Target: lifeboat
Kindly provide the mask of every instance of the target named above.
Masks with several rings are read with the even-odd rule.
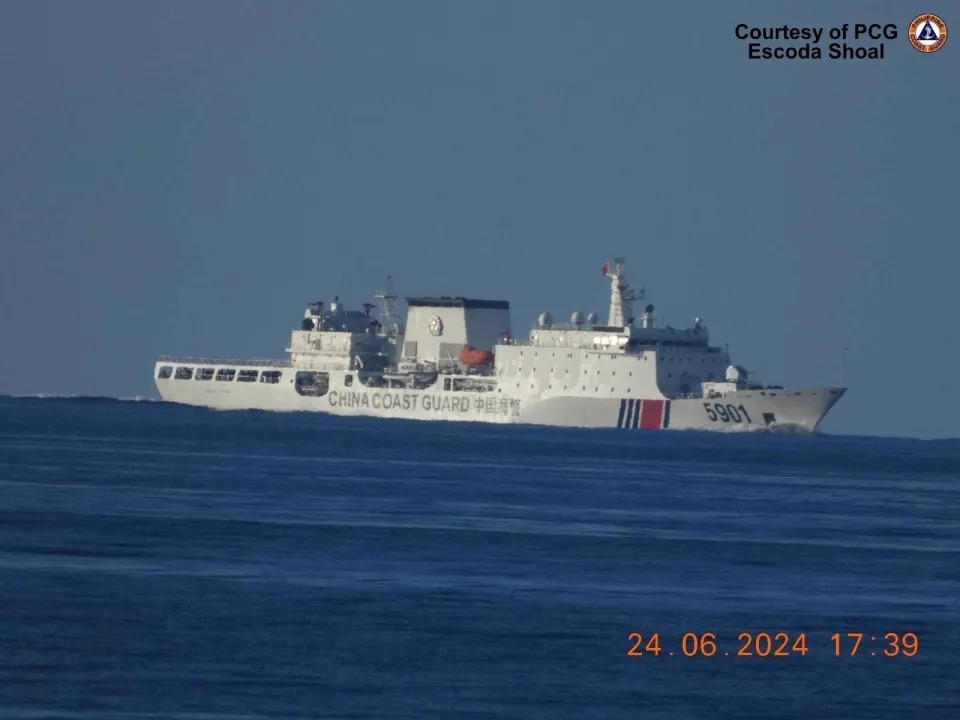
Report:
[[[459,354],[459,362],[463,365],[473,366],[480,365],[491,365],[494,360],[494,356],[492,352],[483,350],[478,350],[470,346],[462,348]]]

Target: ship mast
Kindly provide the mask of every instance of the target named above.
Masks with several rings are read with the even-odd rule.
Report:
[[[384,331],[389,335],[395,335],[403,331],[396,308],[396,295],[392,283],[392,276],[387,275],[386,289],[378,292],[375,296],[378,302],[381,321]]]
[[[608,327],[624,327],[632,324],[633,320],[632,301],[638,297],[631,288],[623,271],[623,267],[626,262],[624,258],[614,258],[612,268],[609,260],[603,267],[603,274],[609,277],[611,281],[611,294],[608,321]]]

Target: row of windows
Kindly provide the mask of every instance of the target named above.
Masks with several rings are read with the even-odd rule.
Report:
[[[214,380],[218,381],[257,382],[258,378],[260,382],[270,384],[278,383],[282,375],[281,371],[266,370],[261,372],[257,370],[246,369],[238,371],[230,368],[222,368],[218,370],[211,368],[196,368],[185,366],[178,366],[175,370],[170,366],[162,366],[159,370],[157,375],[158,379],[168,379],[172,377],[177,380],[186,380],[195,379],[199,381],[205,381]]]
[[[611,387],[609,392],[624,392],[624,390],[612,387]],[[626,388],[625,391],[627,394],[632,393],[632,388]],[[536,388],[537,383],[531,383],[529,388]],[[563,385],[563,390],[568,390],[568,385]],[[548,389],[552,389],[553,385],[548,383]],[[594,391],[599,393],[599,387],[595,387]],[[586,386],[582,386],[581,388],[584,392],[586,390]],[[519,388],[521,386],[519,382],[515,386]]]
[[[624,390],[613,387],[610,387],[610,392],[624,392]],[[537,383],[530,383],[530,388],[533,389],[537,387]],[[632,388],[626,388],[625,391],[628,394],[632,392]],[[594,392],[599,392],[600,388],[595,386]],[[587,386],[581,386],[581,390],[586,391]],[[517,388],[521,387],[521,383],[517,382],[516,385]],[[568,386],[564,384],[563,389],[567,391]],[[552,384],[548,384],[548,389],[552,389]],[[689,388],[689,385],[684,385],[683,387]],[[776,395],[776,393],[769,393],[772,395]],[[498,393],[502,391],[498,389]],[[672,377],[670,374],[668,377]]]
[[[645,348],[653,350],[663,347],[701,347],[704,352],[715,354],[720,352],[720,348],[707,347],[703,342],[695,341],[678,341],[646,342],[634,341],[631,347],[635,350]],[[624,353],[607,352],[603,353],[596,353],[597,358],[604,357],[612,359],[634,357],[638,359],[642,358],[646,360],[646,356],[635,353]],[[567,358],[573,358],[573,353],[567,353]],[[534,351],[534,357],[538,357],[540,352]],[[551,357],[556,357],[557,352],[551,352]],[[520,350],[519,355],[524,356],[524,351]],[[583,355],[589,356],[588,352]]]
[[[555,368],[551,368],[550,373],[555,374],[559,371]],[[602,369],[599,369],[595,372],[599,375],[606,371]],[[586,375],[589,373],[589,369],[584,369],[582,374]],[[522,367],[518,367],[517,370],[518,373],[522,373]],[[616,371],[610,371],[610,375],[614,376],[616,375]],[[569,374],[570,370],[565,368],[564,373]],[[534,374],[537,372],[535,367],[531,370]],[[632,376],[632,371],[628,371],[628,376]],[[712,379],[712,372],[710,376]],[[682,362],[682,359],[679,360]]]
[[[676,357],[666,356],[661,356],[661,362],[695,363],[695,357]],[[713,358],[709,361],[713,364],[719,363],[719,358]],[[701,364],[706,364],[708,360],[707,358],[701,358]],[[637,357],[643,361],[647,361],[647,356]],[[522,372],[522,368],[518,367],[518,372]],[[602,370],[597,370],[598,375]],[[534,372],[537,372],[534,367]],[[564,371],[569,373],[569,370]],[[585,369],[584,372],[588,372]]]

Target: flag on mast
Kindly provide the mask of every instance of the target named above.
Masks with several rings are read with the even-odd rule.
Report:
[[[606,261],[602,268],[602,273],[603,275],[607,275],[610,267],[610,265],[609,261]]]

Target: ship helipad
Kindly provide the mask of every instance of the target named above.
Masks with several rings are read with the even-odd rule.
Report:
[[[632,290],[624,273],[625,260],[618,258],[602,267],[611,286],[607,321],[575,311],[567,323],[555,323],[549,313],[542,313],[525,340],[513,339],[508,301],[453,297],[408,297],[405,323],[400,320],[391,288],[375,295],[379,308],[367,302],[361,310],[346,310],[338,300],[309,304],[299,329],[293,330],[287,360],[266,361],[163,357],[156,363],[154,375],[159,393],[166,401],[226,410],[256,409],[415,419],[619,428],[626,430],[687,429],[716,430],[751,430],[786,426],[814,430],[845,391],[844,386],[800,389],[754,383],[742,367],[732,363],[725,349],[711,345],[706,325],[698,319],[686,329],[658,325],[651,303],[635,318],[632,303],[643,298]]]

